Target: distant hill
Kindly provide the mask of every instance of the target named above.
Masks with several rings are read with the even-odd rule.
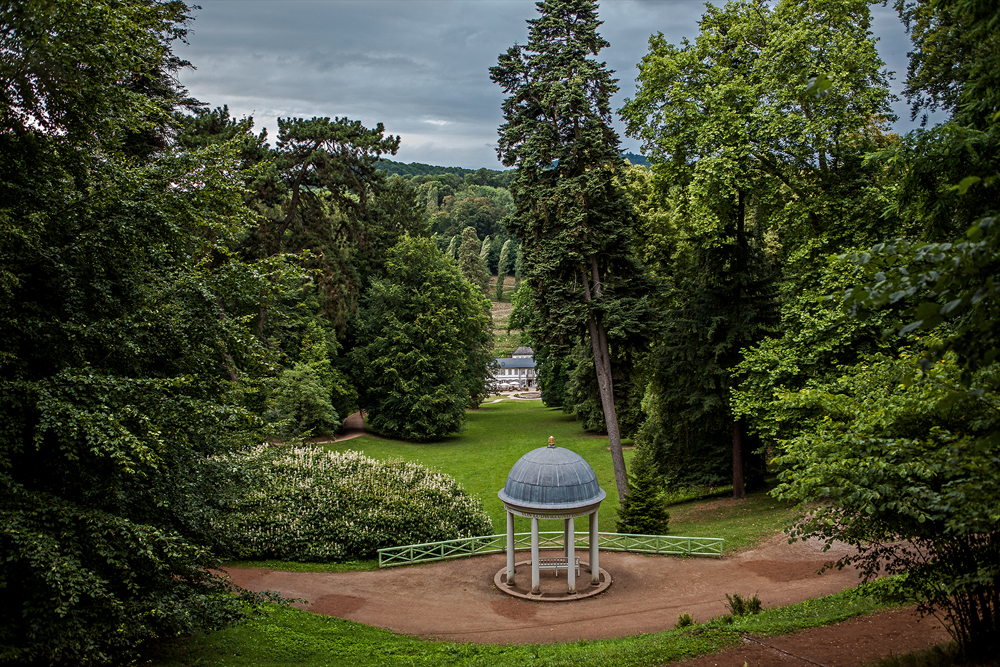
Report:
[[[407,164],[387,159],[380,159],[376,165],[377,169],[406,178],[417,176],[434,176],[446,174],[454,174],[463,179],[470,174],[477,174],[484,183],[498,180],[503,181],[509,180],[510,175],[503,176],[506,171],[482,168],[478,169],[469,169],[458,167],[445,167],[413,162]],[[635,165],[650,166],[649,162],[641,155],[630,153],[621,155]]]
[[[621,156],[627,159],[633,164],[650,167],[651,165],[648,161],[644,156],[632,153],[626,153]]]
[[[456,167],[445,167],[413,162],[407,164],[386,159],[380,159],[376,166],[377,169],[401,176],[415,176],[422,175],[431,176],[445,174],[454,174],[462,178],[469,174],[481,171],[500,173],[498,170],[489,170],[483,169],[479,170]]]

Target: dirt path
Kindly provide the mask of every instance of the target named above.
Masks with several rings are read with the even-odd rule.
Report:
[[[740,667],[744,666],[797,667],[858,667],[891,656],[898,656],[949,641],[949,635],[934,618],[918,619],[911,608],[874,615],[855,618],[837,625],[811,629],[791,635],[744,640],[743,646],[673,664],[685,667]]]
[[[346,418],[343,423],[343,427],[342,431],[332,438],[328,437],[318,437],[305,440],[305,444],[327,444],[352,439],[369,434],[366,430],[363,416],[360,412],[356,412]]]
[[[781,535],[752,550],[727,559],[658,557],[609,552],[601,553],[601,565],[615,580],[608,592],[574,603],[540,603],[513,598],[495,589],[492,576],[505,564],[505,556],[498,555],[377,571],[338,573],[292,573],[261,569],[228,571],[236,584],[252,590],[276,590],[289,597],[304,599],[301,608],[413,635],[458,641],[496,644],[557,642],[618,637],[673,629],[679,615],[688,612],[698,623],[726,613],[726,593],[759,594],[765,607],[782,606],[842,590],[857,584],[857,572],[835,570],[816,575],[825,562],[839,557],[837,548],[823,554],[819,543],[789,543]],[[912,615],[898,613],[857,620],[858,628],[842,631],[826,629],[815,638],[802,640],[824,652],[823,642],[847,645],[872,632],[883,637],[902,633],[898,628],[918,627]],[[875,657],[930,646],[948,639],[942,628],[928,620],[921,623],[917,632],[897,645],[881,639],[856,650]],[[705,662],[692,665],[801,664],[736,658],[730,662]],[[855,665],[861,662],[827,662],[812,657],[821,664]],[[806,649],[793,644],[794,652]]]

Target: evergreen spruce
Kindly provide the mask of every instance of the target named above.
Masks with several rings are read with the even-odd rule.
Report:
[[[629,495],[623,499],[619,510],[616,529],[618,533],[653,535],[667,534],[670,517],[663,494],[662,480],[657,473],[656,466],[651,458],[640,454],[633,460],[632,471],[629,477]]]

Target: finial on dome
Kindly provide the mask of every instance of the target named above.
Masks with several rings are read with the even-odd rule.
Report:
[[[548,440],[548,447],[553,448],[555,447],[555,443],[554,436],[550,436]]]

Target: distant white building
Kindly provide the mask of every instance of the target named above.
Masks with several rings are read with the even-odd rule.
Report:
[[[535,362],[533,358],[533,350],[528,347],[519,347],[513,353],[512,357],[497,358],[493,376],[495,384],[501,390],[513,388],[521,389],[538,387],[535,375]]]

